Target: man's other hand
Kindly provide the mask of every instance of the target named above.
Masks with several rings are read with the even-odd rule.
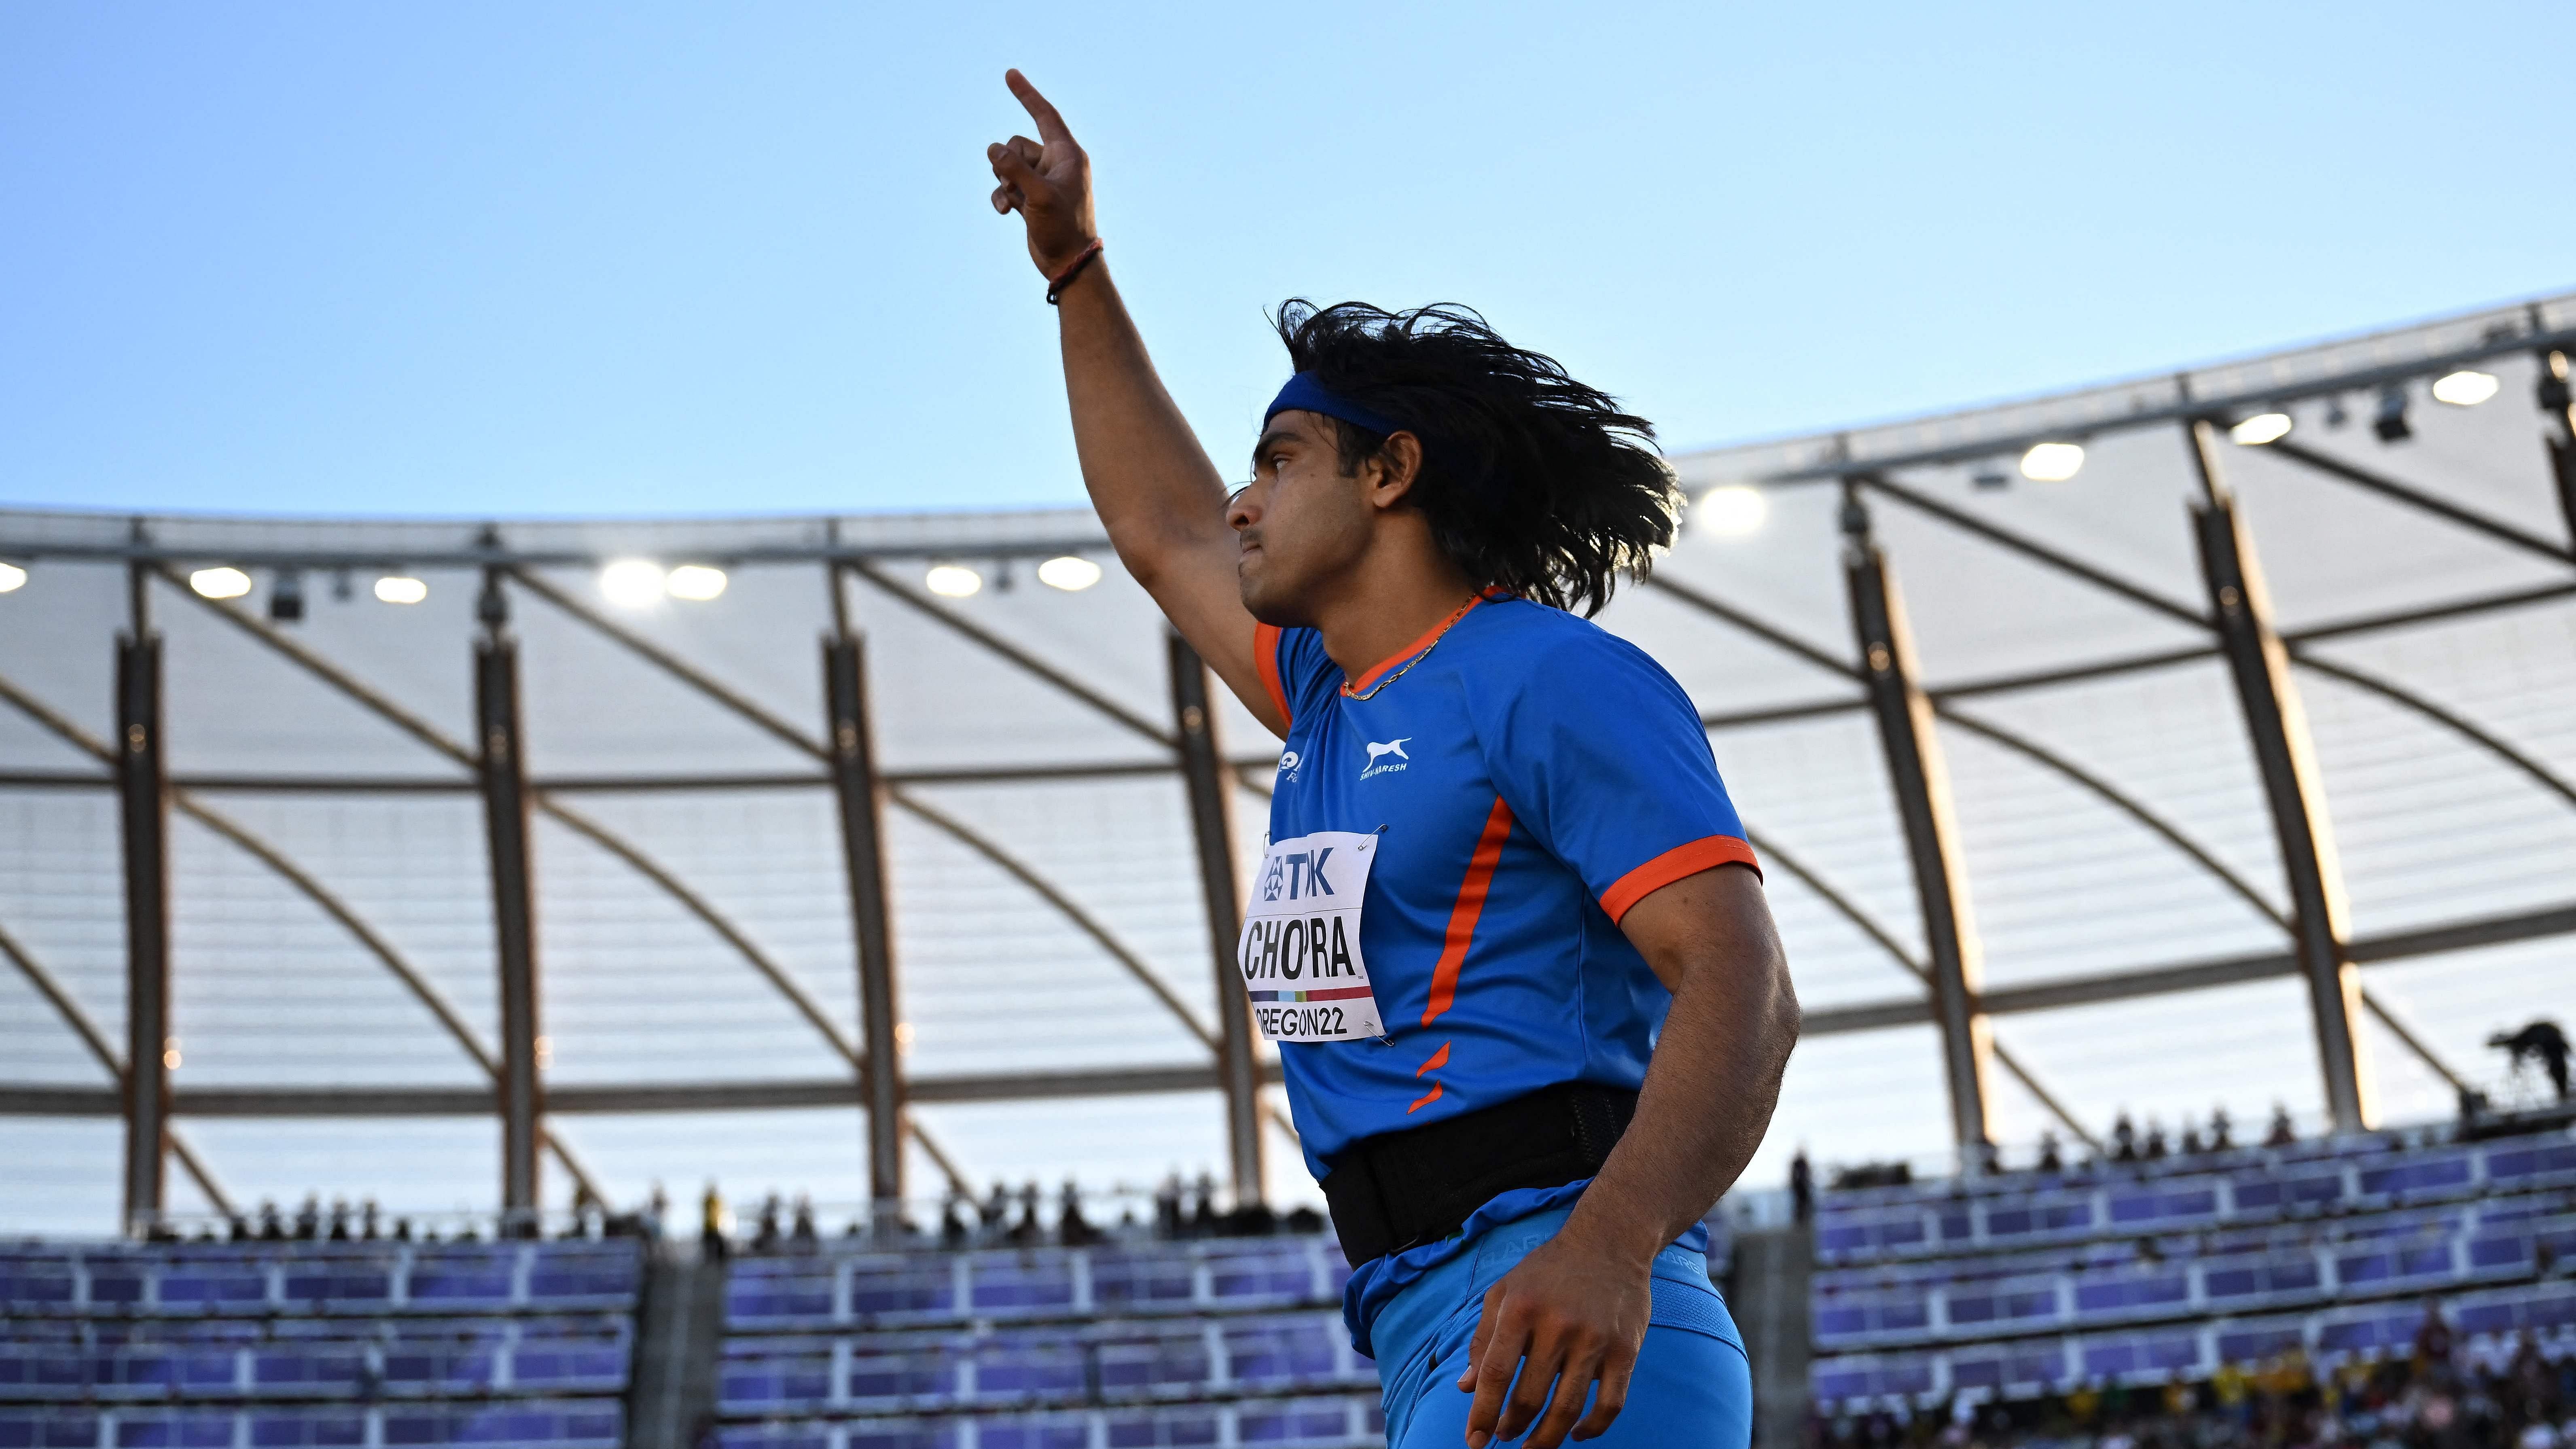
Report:
[[[990,196],[998,215],[1018,211],[1025,222],[1029,252],[1040,273],[1052,279],[1070,265],[1096,236],[1087,159],[1057,111],[1018,70],[1006,71],[1006,84],[1029,113],[1039,134],[1036,141],[1019,135],[988,147],[988,159],[998,184]]]
[[[1476,1395],[1467,1419],[1465,1444],[1474,1449],[1530,1431],[1528,1449],[1556,1449],[1568,1436],[1588,1440],[1606,1431],[1620,1412],[1651,1316],[1651,1259],[1600,1249],[1562,1232],[1527,1256],[1488,1291],[1457,1388]],[[1585,1412],[1596,1380],[1599,1392]]]

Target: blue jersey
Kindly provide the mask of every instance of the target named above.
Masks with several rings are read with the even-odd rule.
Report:
[[[1581,618],[1509,596],[1489,596],[1356,681],[1346,681],[1314,630],[1257,627],[1255,657],[1266,688],[1291,724],[1273,798],[1264,890],[1300,892],[1334,910],[1312,918],[1246,931],[1245,960],[1257,1021],[1280,1045],[1287,1088],[1308,1167],[1319,1179],[1354,1141],[1495,1105],[1562,1082],[1638,1088],[1671,998],[1616,923],[1632,904],[1663,885],[1725,862],[1754,863],[1695,709],[1680,687],[1644,652]],[[1304,1041],[1336,1023],[1366,1022],[1366,1036]],[[1343,871],[1375,847],[1362,884]]]

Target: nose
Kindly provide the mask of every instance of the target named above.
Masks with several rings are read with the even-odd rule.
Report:
[[[1259,521],[1260,511],[1252,501],[1253,485],[1248,484],[1236,490],[1229,496],[1226,506],[1226,520],[1229,526],[1239,532],[1252,526]]]

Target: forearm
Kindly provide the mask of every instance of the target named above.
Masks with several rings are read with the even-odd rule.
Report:
[[[1684,974],[1656,1045],[1633,1121],[1565,1225],[1566,1235],[1642,1261],[1688,1229],[1735,1181],[1764,1137],[1797,1028],[1798,1010],[1785,968],[1771,942],[1729,942],[1727,955],[1713,951]]]
[[[1142,338],[1117,291],[1103,257],[1064,291],[1060,300],[1060,336],[1067,391],[1081,472],[1094,506],[1129,572],[1155,591],[1172,556],[1226,538],[1224,482],[1158,377]]]

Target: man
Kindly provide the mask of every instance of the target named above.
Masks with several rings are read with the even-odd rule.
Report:
[[[1017,212],[1059,318],[1066,381],[1085,484],[1124,564],[1251,712],[1285,739],[1267,846],[1239,949],[1257,1024],[1279,1044],[1295,1121],[1353,1270],[1344,1304],[1355,1345],[1379,1362],[1391,1446],[1564,1441],[1743,1447],[1751,1396],[1740,1338],[1706,1276],[1699,1220],[1749,1159],[1771,1114],[1798,1015],[1755,867],[1690,700],[1645,654],[1567,611],[1596,608],[1671,535],[1676,493],[1645,423],[1459,309],[1283,306],[1278,323],[1296,374],[1268,411],[1246,486],[1231,495],[1161,385],[1102,259],[1084,155],[1053,108],[1014,70],[1007,79],[1039,131],[989,148],[998,213]]]

